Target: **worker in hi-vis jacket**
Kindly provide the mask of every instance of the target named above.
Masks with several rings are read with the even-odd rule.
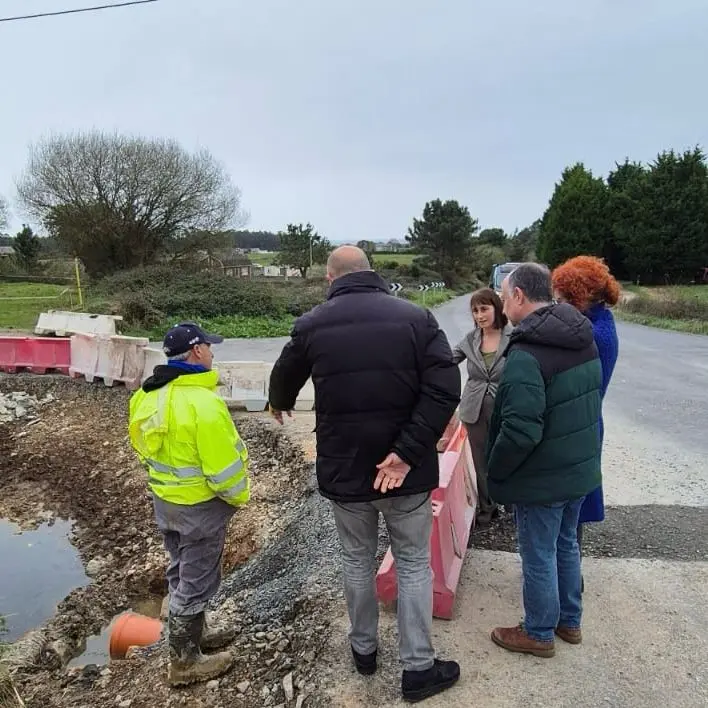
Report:
[[[209,626],[206,621],[207,604],[217,591],[221,580],[221,563],[228,524],[237,507],[246,504],[250,497],[247,450],[236,429],[224,402],[216,392],[218,372],[212,369],[211,345],[223,342],[223,337],[206,333],[195,323],[185,322],[169,330],[165,336],[163,350],[168,359],[167,364],[158,366],[131,399],[129,430],[131,443],[148,471],[148,483],[153,494],[155,517],[170,557],[167,573],[169,588],[169,637],[170,659],[168,678],[171,685],[184,685],[216,678],[232,668],[233,656],[227,651],[206,655],[201,652],[223,648],[234,639],[234,629]]]

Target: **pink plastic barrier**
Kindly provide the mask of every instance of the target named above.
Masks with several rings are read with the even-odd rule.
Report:
[[[449,441],[445,450],[439,457],[440,467],[440,477],[439,486],[432,495],[434,517],[431,538],[431,563],[434,579],[433,617],[445,619],[452,619],[455,595],[467,547],[470,531],[474,518],[477,496],[473,464],[464,426],[458,423],[454,434]],[[394,559],[389,547],[376,578],[377,593],[380,600],[386,604],[396,601],[398,591]]]
[[[68,374],[70,363],[70,340],[58,338],[8,337],[2,336],[0,340],[0,370],[9,373],[15,373],[19,370],[24,370],[37,374],[43,374],[49,371]]]

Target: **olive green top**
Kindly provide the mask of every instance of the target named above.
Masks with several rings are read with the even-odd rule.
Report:
[[[493,351],[494,352],[481,352],[487,370],[489,370],[493,364],[495,360],[497,352]]]

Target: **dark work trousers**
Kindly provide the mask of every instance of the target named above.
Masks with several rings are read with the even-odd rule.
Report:
[[[217,498],[191,506],[171,504],[153,496],[156,523],[162,534],[170,559],[166,574],[169,587],[169,611],[171,616],[192,616],[205,611],[210,600],[218,590],[221,580],[221,564],[228,524],[236,508]]]
[[[489,521],[498,507],[490,497],[488,487],[488,471],[486,455],[486,450],[489,432],[489,424],[494,406],[494,397],[488,394],[484,398],[477,423],[471,424],[465,423],[475,468],[478,494],[478,521]]]

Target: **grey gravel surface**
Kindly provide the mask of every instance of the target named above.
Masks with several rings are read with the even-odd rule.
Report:
[[[608,507],[604,523],[585,524],[583,547],[584,556],[590,557],[657,559],[683,561],[708,561],[708,509],[685,506],[644,505],[640,506]],[[502,514],[488,526],[476,528],[473,533],[474,549],[516,552],[516,531],[511,514]]]

